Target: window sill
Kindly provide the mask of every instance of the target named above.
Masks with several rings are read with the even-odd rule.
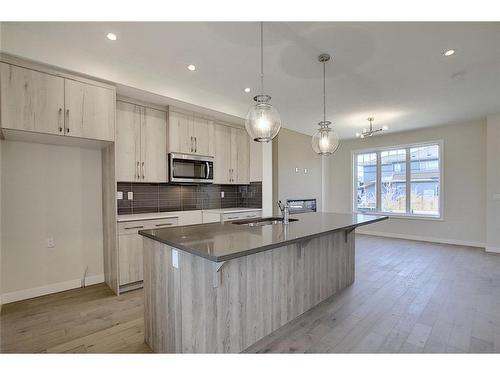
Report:
[[[438,217],[434,216],[414,215],[396,214],[384,212],[374,211],[354,211],[355,214],[363,214],[370,215],[368,214],[378,215],[382,215],[387,216],[392,218],[403,219],[417,220],[432,221],[444,221],[444,218],[441,216]]]

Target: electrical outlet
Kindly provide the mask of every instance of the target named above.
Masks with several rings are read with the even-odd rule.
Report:
[[[123,198],[123,192],[119,191],[117,191],[116,195],[116,199],[118,200],[122,200]]]
[[[133,192],[128,192],[127,195],[127,199],[129,200],[133,200]]]
[[[54,248],[55,246],[54,238],[50,237],[51,238],[47,238],[47,248]]]
[[[224,191],[221,191],[221,198],[224,198]]]

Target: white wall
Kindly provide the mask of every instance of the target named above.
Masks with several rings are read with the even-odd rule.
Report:
[[[332,212],[352,212],[352,200],[351,151],[375,147],[407,144],[424,141],[444,140],[443,174],[444,180],[444,217],[443,221],[414,219],[401,219],[391,218],[387,221],[371,225],[358,231],[363,233],[368,231],[409,238],[434,240],[438,242],[459,243],[480,246],[485,244],[486,205],[486,122],[482,120],[440,127],[436,127],[402,133],[386,134],[366,139],[357,139],[344,142],[334,156],[328,158],[325,177],[325,209]]]
[[[500,114],[487,116],[487,178],[486,201],[487,212],[486,213],[486,235],[487,251],[500,253]]]
[[[4,303],[41,294],[78,287],[86,266],[88,265],[88,283],[103,281],[103,265],[101,150],[8,141],[3,141],[2,154],[1,202],[2,240],[2,286]],[[51,236],[55,241],[55,248],[47,248],[47,240]]]
[[[277,213],[276,201],[280,200],[285,201],[288,199],[317,199],[318,211],[321,211],[322,205],[322,157],[312,151],[311,142],[311,136],[300,133],[287,129],[281,129],[278,135],[273,141],[273,191],[274,211]],[[298,167],[298,173],[294,170]],[[307,168],[307,174],[303,171]]]

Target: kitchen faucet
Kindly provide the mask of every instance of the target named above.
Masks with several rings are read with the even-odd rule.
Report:
[[[288,203],[284,204],[283,204],[280,199],[277,204],[281,212],[283,219],[283,224],[289,224],[289,207]]]

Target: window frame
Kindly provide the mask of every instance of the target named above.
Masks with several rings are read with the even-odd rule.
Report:
[[[360,214],[381,214],[387,216],[398,218],[428,220],[433,220],[444,221],[444,159],[444,142],[442,139],[432,141],[418,142],[406,144],[376,147],[371,148],[351,150],[351,192],[352,212]],[[422,147],[432,145],[438,145],[439,149],[439,215],[414,214],[410,212],[411,208],[411,157],[409,149],[415,147]],[[398,149],[406,149],[406,213],[396,213],[386,212],[381,210],[381,182],[382,178],[381,173],[381,152],[386,151],[397,150]],[[376,167],[377,173],[376,179],[377,183],[376,189],[377,193],[376,204],[377,208],[375,211],[363,210],[357,208],[357,201],[356,197],[357,185],[357,155],[366,153],[377,153],[377,163]]]

